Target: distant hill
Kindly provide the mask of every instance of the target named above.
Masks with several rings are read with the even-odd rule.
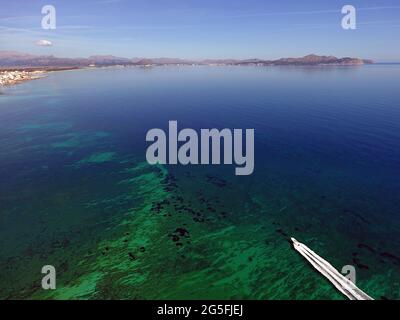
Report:
[[[320,56],[312,54],[299,58],[284,58],[271,62],[272,64],[279,65],[356,65],[369,64],[374,63],[370,60],[365,60],[357,58],[343,57],[345,58],[339,58],[332,56]]]
[[[127,64],[132,63],[132,60],[127,58],[117,57],[110,55],[102,55],[104,56],[98,55],[100,56],[90,56],[88,59],[91,64],[109,65],[122,64]]]
[[[198,61],[172,58],[129,58],[117,57],[110,55],[101,55],[91,56],[87,58],[61,58],[50,55],[44,56],[33,55],[11,51],[0,51],[0,67],[38,67],[42,66],[63,67],[82,67],[93,66],[134,65],[189,65],[193,64],[202,65],[261,65],[265,66],[274,65],[349,65],[360,65],[373,63],[374,61],[348,57],[341,58],[337,58],[333,56],[320,56],[312,54],[299,58],[283,58],[276,60],[248,59],[244,60],[228,59],[210,59]]]

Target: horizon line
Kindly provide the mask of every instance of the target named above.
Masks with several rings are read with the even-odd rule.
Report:
[[[310,56],[325,57],[333,57],[339,59],[348,58],[366,60],[372,60],[375,62],[375,58],[365,58],[357,57],[349,55],[339,56],[333,54],[313,53],[298,56],[294,55],[288,55],[277,58],[262,58],[254,56],[255,57],[241,58],[233,58],[229,57],[219,58],[206,57],[200,58],[191,58],[172,56],[135,56],[133,55],[129,57],[121,55],[107,54],[92,54],[88,56],[72,57],[64,56],[60,56],[52,54],[42,54],[30,53],[23,51],[14,50],[10,49],[11,50],[0,50],[0,53],[12,53],[35,56],[36,57],[53,57],[61,59],[88,59],[92,57],[110,57],[124,59],[173,59],[191,61],[216,60],[234,60],[239,61],[254,60],[273,61],[281,59],[302,58]]]

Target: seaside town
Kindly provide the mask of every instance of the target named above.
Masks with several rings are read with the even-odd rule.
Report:
[[[20,83],[24,81],[36,79],[43,77],[45,73],[46,72],[41,70],[37,70],[35,71],[0,71],[0,86],[12,85]]]

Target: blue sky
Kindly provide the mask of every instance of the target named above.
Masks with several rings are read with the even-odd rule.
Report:
[[[345,1],[305,0],[109,0],[0,0],[0,50],[13,50],[36,54],[51,54],[64,57],[84,57],[97,54],[109,54],[126,57],[151,57],[206,58],[262,58],[269,59],[292,56],[301,56],[311,53],[341,56],[353,56],[373,59],[379,61],[400,61],[400,0],[349,0]],[[57,12],[57,30],[41,30],[41,7],[47,4],[55,5]],[[341,7],[347,4],[357,7],[357,30],[342,30],[341,25]],[[48,48],[36,45],[38,40],[49,40],[54,44]]]

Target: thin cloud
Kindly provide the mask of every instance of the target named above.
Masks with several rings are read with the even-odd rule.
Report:
[[[16,16],[0,17],[0,21],[3,22],[22,22],[38,20],[40,21],[41,17],[42,16],[36,15],[31,15],[29,16]]]
[[[57,26],[57,29],[71,30],[88,29],[93,29],[96,27],[85,25],[66,25],[62,26]]]
[[[3,33],[14,33],[12,34],[21,33],[37,33],[37,31],[31,29],[21,28],[16,28],[0,25],[0,34]],[[38,30],[40,30],[39,28]]]
[[[233,15],[228,15],[220,16],[217,18],[232,18],[232,19],[236,18],[257,17],[270,16],[293,15],[309,15],[320,14],[337,13],[341,11],[341,7],[337,9],[325,10],[302,11],[294,11],[272,12],[264,12],[248,13]],[[393,10],[400,9],[400,6],[378,6],[376,7],[362,7],[360,8],[356,7],[356,10],[361,11],[368,11],[389,10]]]
[[[36,45],[41,46],[48,47],[53,45],[51,41],[47,40],[40,40],[36,42]]]
[[[94,2],[97,4],[109,4],[118,3],[122,1],[120,0],[101,0]]]

